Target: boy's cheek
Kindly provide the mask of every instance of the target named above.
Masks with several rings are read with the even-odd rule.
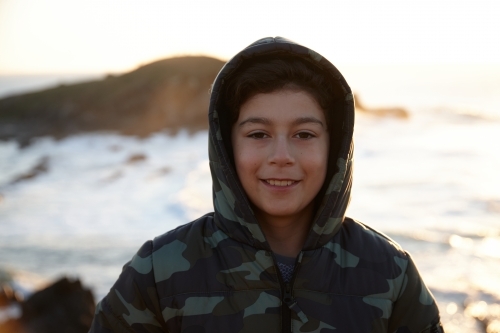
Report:
[[[237,171],[242,170],[248,170],[256,168],[260,165],[263,158],[263,154],[262,150],[246,147],[238,147],[241,149],[238,149],[234,156],[235,160],[235,164]]]

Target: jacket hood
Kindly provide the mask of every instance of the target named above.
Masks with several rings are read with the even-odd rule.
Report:
[[[354,99],[350,88],[341,74],[329,61],[313,50],[281,37],[266,37],[253,43],[237,54],[224,65],[215,79],[211,92],[209,110],[209,152],[210,166],[213,183],[213,199],[216,224],[230,237],[257,248],[270,251],[270,247],[262,231],[254,214],[248,199],[240,183],[221,133],[221,125],[220,118],[228,116],[221,101],[225,78],[237,72],[241,65],[250,59],[262,56],[276,54],[293,55],[307,60],[320,68],[330,79],[342,96],[338,104],[332,107],[330,112],[341,112],[342,126],[339,147],[330,147],[330,153],[337,156],[330,156],[329,171],[325,180],[324,193],[308,234],[303,250],[311,250],[322,246],[328,242],[339,229],[344,219],[346,210],[350,197],[352,178],[353,128],[354,122]]]

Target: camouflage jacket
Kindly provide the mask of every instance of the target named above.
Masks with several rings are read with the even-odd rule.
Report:
[[[432,295],[424,284],[410,256],[389,238],[359,222],[344,216],[349,199],[352,177],[352,140],[354,117],[354,101],[350,88],[336,68],[318,53],[285,39],[277,37],[262,39],[252,44],[230,60],[221,70],[214,82],[209,109],[209,154],[213,183],[214,212],[145,243],[123,270],[119,278],[105,298],[98,304],[91,332],[200,332],[401,332],[442,332],[438,310]],[[332,109],[342,113],[342,138],[340,147],[334,157],[334,172],[328,176],[323,197],[302,250],[298,255],[291,283],[284,283],[277,266],[275,257],[253,213],[247,198],[239,183],[229,155],[225,147],[219,119],[225,115],[220,103],[220,93],[225,77],[233,74],[246,59],[270,53],[293,54],[313,63],[331,77],[342,97]]]

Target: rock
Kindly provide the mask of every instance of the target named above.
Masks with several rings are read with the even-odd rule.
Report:
[[[0,308],[11,305],[11,304],[16,303],[23,301],[24,297],[19,291],[14,289],[14,284],[13,286],[14,278],[11,271],[0,267]]]
[[[79,280],[72,281],[67,278],[62,278],[46,288],[35,293],[24,302],[21,303],[22,316],[17,319],[12,319],[0,325],[0,332],[5,333],[52,333],[56,332],[79,333],[87,333],[90,328],[95,309],[95,304],[93,296],[90,290],[83,288]]]
[[[145,161],[147,158],[147,156],[141,153],[137,153],[132,155],[128,158],[126,163],[129,164],[134,164],[136,163]]]
[[[164,166],[166,167],[159,168],[156,173],[161,176],[164,175],[165,175],[171,172],[172,170],[172,168],[168,166]]]
[[[399,107],[394,107],[372,108],[368,107],[363,104],[362,103],[359,98],[359,95],[354,95],[356,111],[367,114],[379,117],[392,117],[404,119],[409,118],[409,113],[406,109]]]
[[[41,158],[37,164],[27,172],[18,176],[10,182],[12,183],[10,184],[15,184],[23,181],[32,179],[43,173],[47,172],[48,170],[48,166],[49,158],[45,156]]]
[[[162,167],[149,174],[150,175],[146,178],[149,180],[153,180],[158,179],[166,175],[172,171],[172,168],[168,166],[164,166],[166,167]]]
[[[5,307],[13,303],[18,302],[18,300],[14,291],[10,285],[6,283],[0,285],[0,307]]]
[[[165,131],[174,134],[181,129],[186,129],[191,133],[208,128],[208,118],[209,90],[213,81],[223,64],[222,60],[199,56],[188,56],[161,60],[141,67],[131,72],[120,75],[109,75],[101,80],[74,84],[63,85],[41,91],[0,99],[0,140],[16,139],[23,147],[31,143],[32,139],[41,136],[50,136],[58,139],[78,133],[98,131],[116,131],[122,134],[144,137],[156,132]]]

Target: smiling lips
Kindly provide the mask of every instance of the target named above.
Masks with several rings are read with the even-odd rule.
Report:
[[[289,186],[297,182],[298,181],[290,180],[281,180],[269,179],[264,180],[269,184],[273,186]]]

